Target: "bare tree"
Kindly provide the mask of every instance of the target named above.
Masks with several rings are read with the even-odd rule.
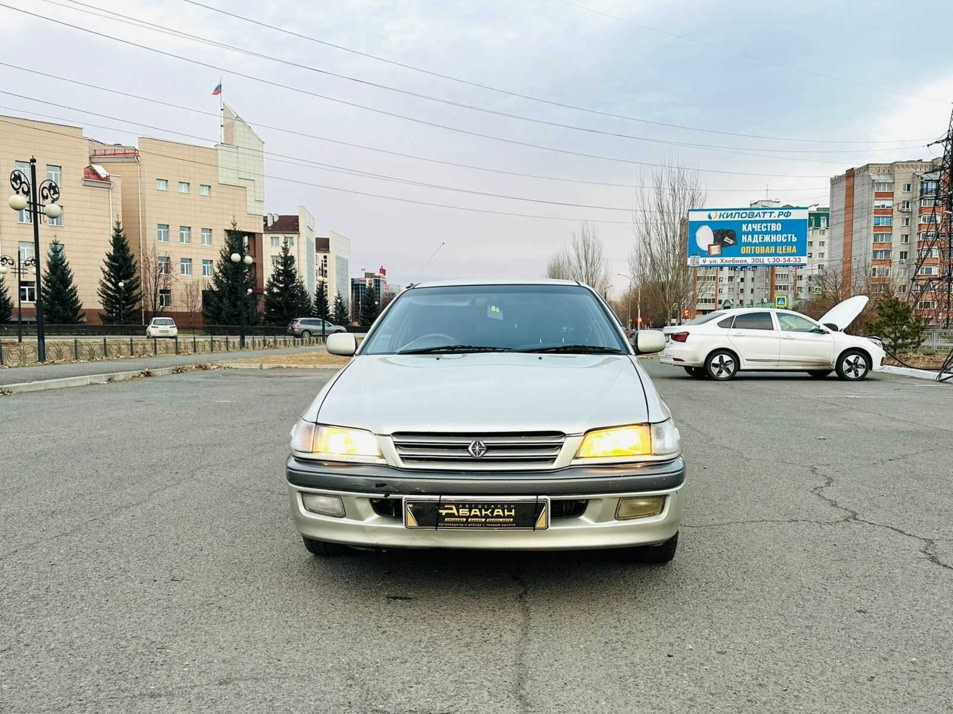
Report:
[[[186,283],[183,293],[183,300],[185,308],[188,314],[188,320],[189,328],[193,328],[195,315],[202,311],[202,304],[203,280],[193,279]]]
[[[169,291],[170,297],[175,277],[172,273],[169,261],[160,261],[154,246],[145,251],[140,263],[142,275],[142,300],[151,318],[163,314],[167,308],[162,303],[161,297],[164,291]]]
[[[692,272],[687,259],[687,217],[689,209],[701,207],[706,197],[696,171],[687,169],[676,162],[671,162],[653,172],[651,179],[654,187],[640,190],[637,196],[634,222],[635,242],[629,261],[631,273],[643,288],[643,300],[650,300],[658,304],[667,322],[680,315],[681,310],[689,306],[692,294]]]
[[[573,231],[569,246],[551,257],[547,265],[547,276],[551,278],[575,280],[590,286],[600,294],[606,294],[609,285],[610,275],[603,244],[596,229],[587,223],[583,223],[578,231]]]

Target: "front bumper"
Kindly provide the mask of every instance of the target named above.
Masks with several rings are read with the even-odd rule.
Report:
[[[684,461],[680,457],[674,461],[633,467],[575,467],[549,472],[488,472],[454,473],[403,471],[377,466],[332,466],[289,459],[287,470],[291,507],[297,530],[307,538],[361,547],[384,548],[442,548],[519,550],[561,550],[629,547],[662,543],[677,534],[683,510]],[[403,495],[511,496],[522,495],[547,495],[553,500],[586,501],[584,510],[577,515],[552,518],[549,529],[537,531],[493,530],[426,530],[405,528],[401,516],[379,514],[373,504],[392,499],[402,500]],[[663,511],[656,516],[622,521],[614,519],[620,497],[665,495]],[[300,494],[307,492],[341,496],[346,516],[334,517],[308,512],[304,507]]]

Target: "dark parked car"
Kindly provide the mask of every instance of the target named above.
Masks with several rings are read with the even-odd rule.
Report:
[[[346,332],[346,328],[318,318],[303,317],[297,318],[287,327],[287,332],[295,337],[299,337],[308,338],[312,336],[318,336],[322,335],[322,322],[324,326],[324,330],[323,334],[327,335]]]

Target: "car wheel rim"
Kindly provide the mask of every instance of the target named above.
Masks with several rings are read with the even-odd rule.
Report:
[[[733,360],[726,355],[718,355],[713,359],[712,364],[714,375],[719,378],[730,376],[733,369]]]
[[[846,357],[844,363],[844,372],[851,378],[859,378],[864,372],[866,367],[866,363],[863,357],[859,355],[851,355]]]

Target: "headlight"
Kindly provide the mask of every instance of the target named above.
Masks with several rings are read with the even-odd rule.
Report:
[[[293,451],[303,453],[330,460],[376,462],[382,459],[376,436],[370,431],[342,427],[318,425],[299,419],[292,431],[291,446]]]
[[[633,425],[592,431],[587,433],[575,457],[577,459],[625,459],[626,457],[673,456],[680,452],[680,434],[670,418],[664,422],[648,425]]]

